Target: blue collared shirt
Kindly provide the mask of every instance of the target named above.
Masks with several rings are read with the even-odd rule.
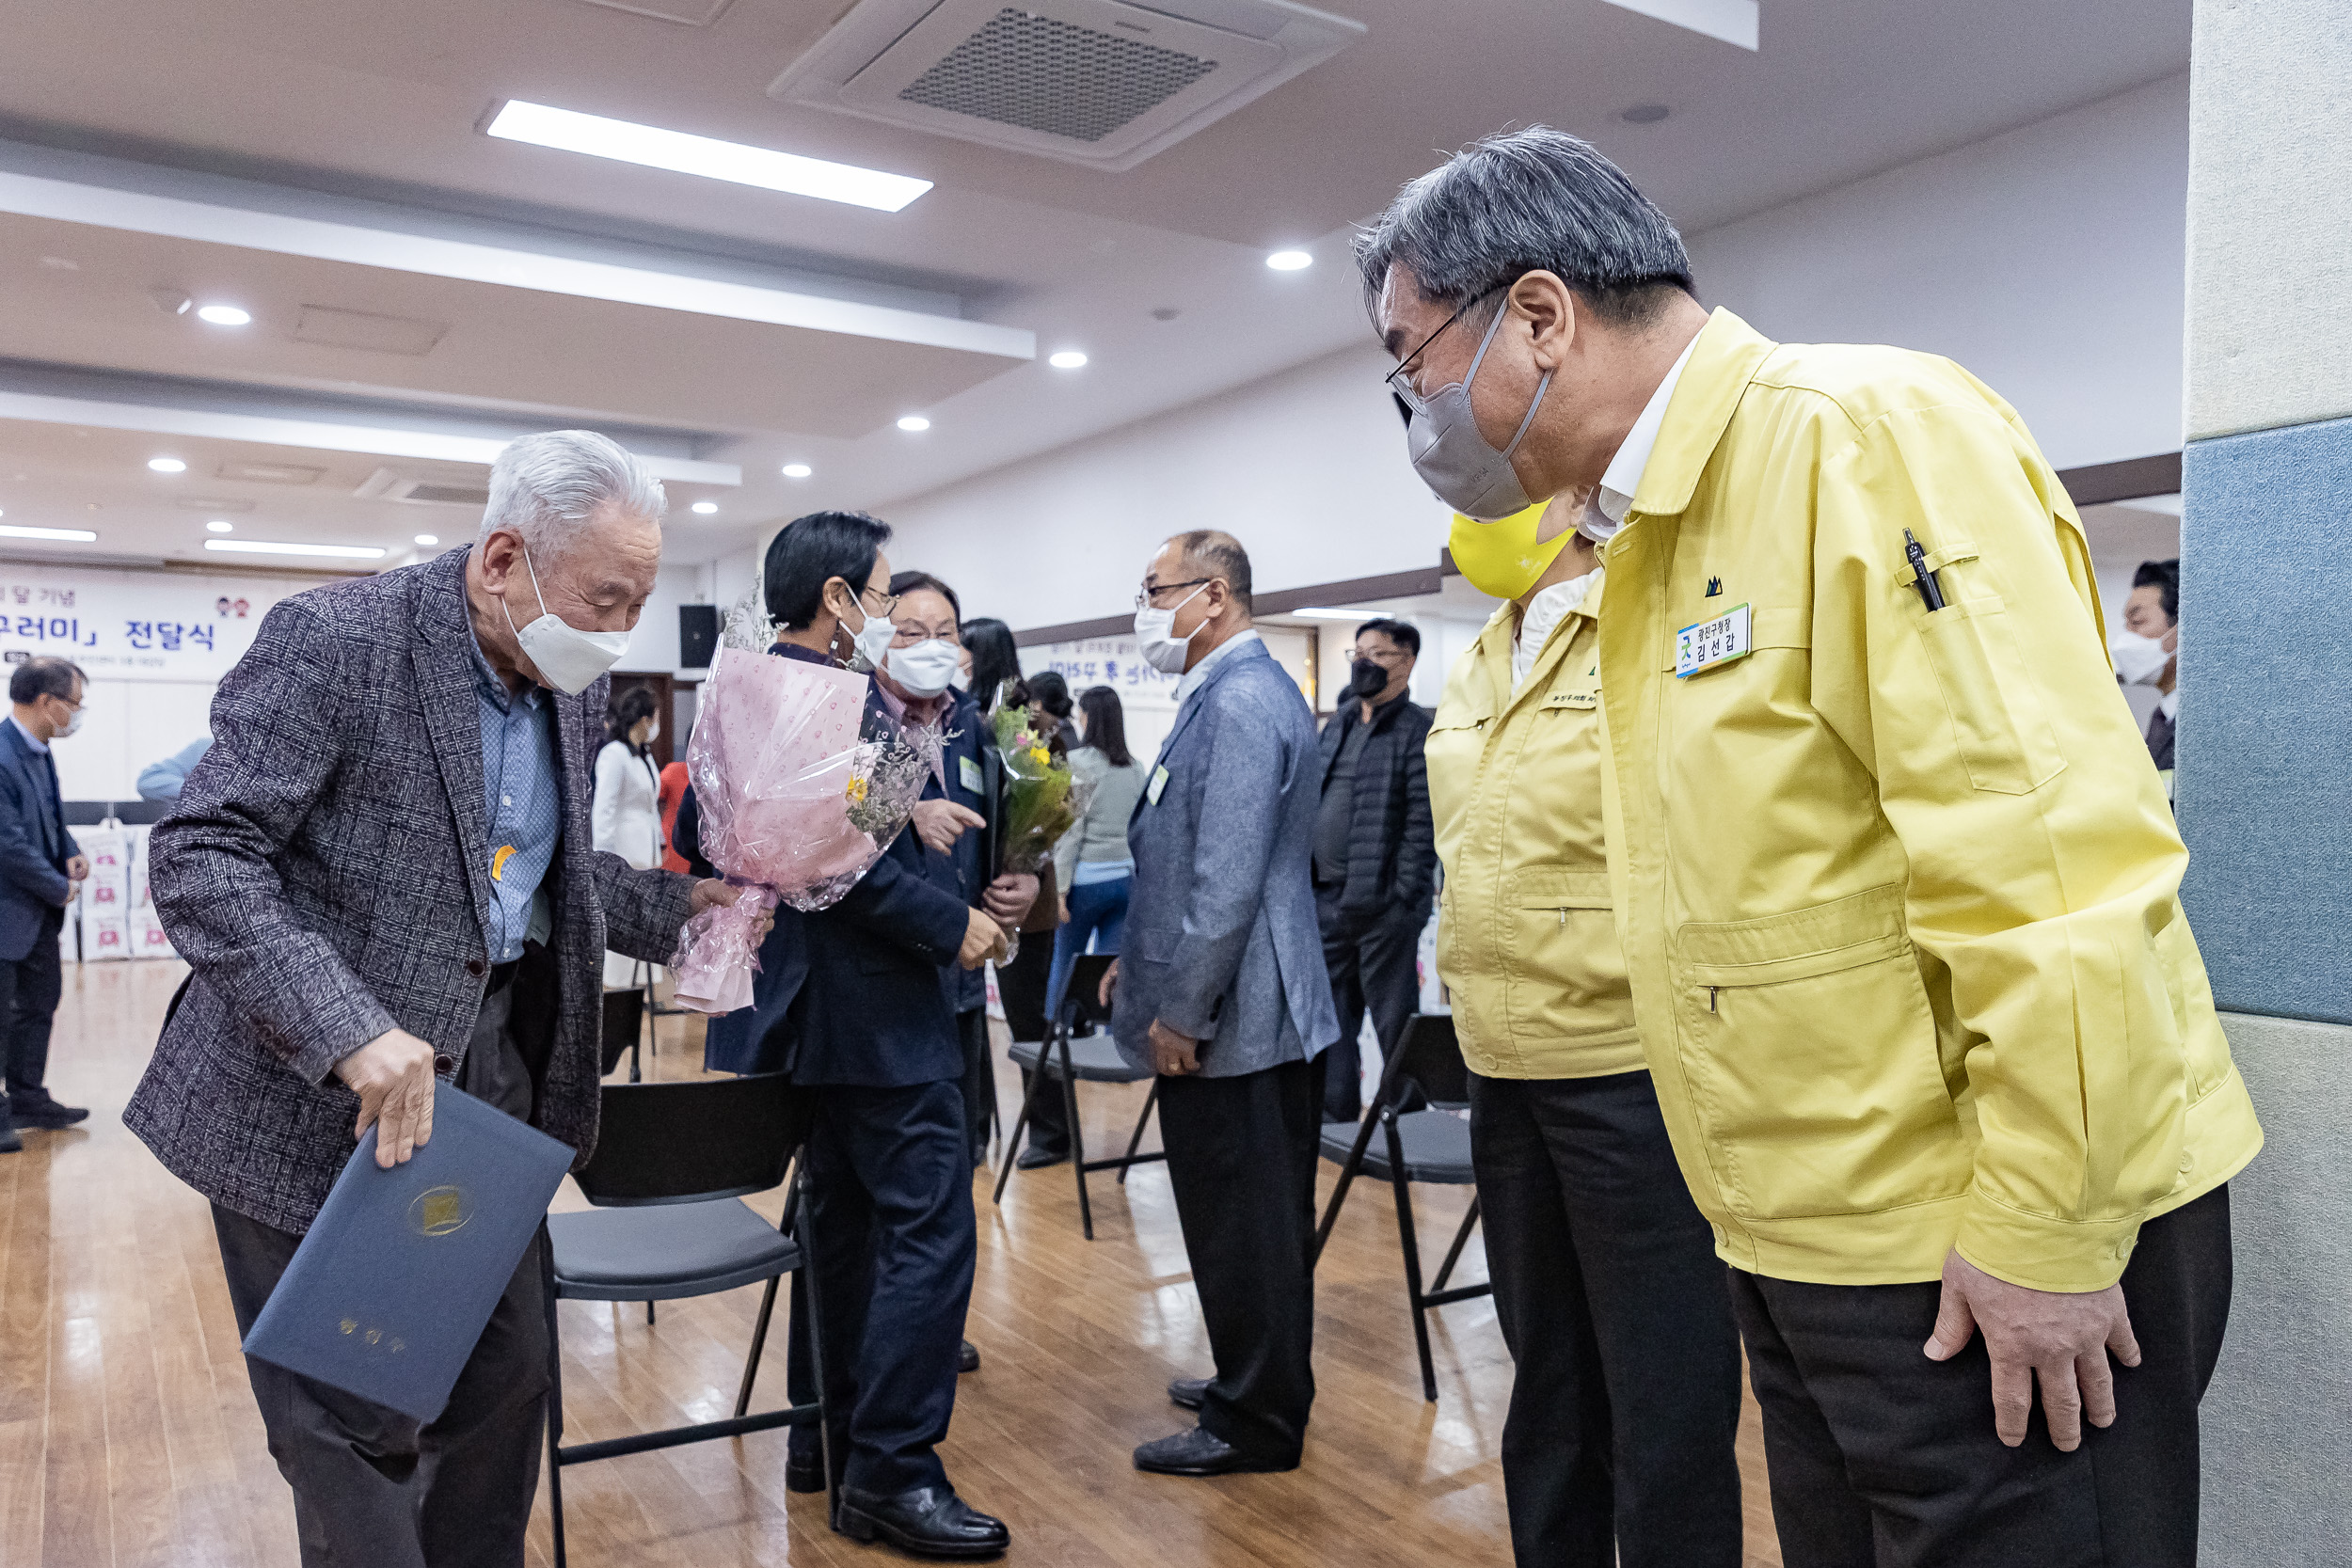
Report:
[[[493,964],[521,958],[527,939],[547,937],[552,924],[540,892],[559,843],[561,825],[560,780],[548,692],[532,682],[519,694],[510,693],[475,641],[473,652],[480,714],[487,851],[490,857],[490,928],[485,933]]]

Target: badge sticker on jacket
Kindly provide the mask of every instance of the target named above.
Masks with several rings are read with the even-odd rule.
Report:
[[[1148,802],[1153,805],[1158,803],[1170,778],[1168,770],[1165,766],[1156,767],[1147,787]]]
[[[983,788],[983,776],[981,767],[976,759],[969,756],[959,757],[961,784],[966,792],[979,794]]]
[[[1718,618],[1683,628],[1677,635],[1676,676],[1681,678],[1742,658],[1753,651],[1751,630],[1752,610],[1749,604],[1740,604]]]
[[[502,881],[502,874],[505,863],[516,851],[516,846],[502,845],[493,852],[490,873],[494,882]]]

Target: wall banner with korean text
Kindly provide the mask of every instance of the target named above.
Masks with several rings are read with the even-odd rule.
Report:
[[[225,675],[250,644],[263,614],[278,600],[316,584],[294,578],[244,578],[191,572],[149,571],[0,562],[0,660],[10,666],[40,655],[70,658],[95,679],[212,683]]]

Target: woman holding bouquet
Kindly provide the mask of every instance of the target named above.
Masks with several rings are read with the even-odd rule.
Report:
[[[782,908],[762,950],[752,1006],[711,1020],[707,1061],[728,1071],[789,1071],[796,1083],[820,1090],[808,1145],[814,1276],[825,1328],[825,1383],[842,1488],[834,1528],[858,1540],[882,1539],[916,1555],[961,1558],[993,1555],[1009,1543],[1006,1527],[959,1499],[934,1449],[949,1426],[976,1252],[954,971],[974,969],[1007,946],[1001,927],[966,898],[953,847],[980,818],[951,800],[937,776],[926,780],[914,819],[836,905],[811,914]],[[867,666],[884,666],[897,637],[884,523],[860,514],[831,512],[802,516],[781,531],[768,548],[762,573],[776,657],[838,666],[860,655]],[[794,1490],[821,1491],[826,1481],[815,1433],[795,1428],[787,1481]],[[894,699],[869,682],[863,728],[867,739],[898,734],[911,687]],[[680,812],[681,850],[698,856],[687,838],[692,799]],[[796,1354],[795,1384],[807,1375]]]

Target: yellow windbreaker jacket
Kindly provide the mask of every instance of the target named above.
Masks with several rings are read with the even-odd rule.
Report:
[[[1992,1274],[2030,1288],[2086,1292],[2119,1278],[2143,1221],[2210,1191],[2249,1162],[2262,1141],[2176,893],[2187,855],[2108,663],[2087,545],[2071,501],[2011,408],[1949,360],[1882,347],[1776,345],[1718,310],[1686,363],[1623,531],[1610,543],[1600,661],[1617,786],[1613,862],[1641,1032],[1679,1161],[1727,1262],[1769,1276],[1839,1284],[1934,1280],[1950,1246]],[[1753,650],[1677,677],[1677,634],[1745,605]],[[1924,547],[1947,606],[1929,614],[1905,559],[1906,528]]]
[[[1613,906],[1603,828],[1604,745],[1596,626],[1606,578],[1553,628],[1520,691],[1510,689],[1515,610],[1503,605],[1452,670],[1426,744],[1427,774],[1443,881],[1438,943],[1438,968],[1452,995],[1458,1037],[1470,1069],[1488,1077],[1518,1079],[1589,1077],[1640,1069],[1644,1063]]]

